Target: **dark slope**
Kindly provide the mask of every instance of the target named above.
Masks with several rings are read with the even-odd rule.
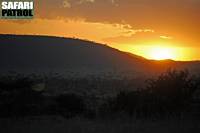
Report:
[[[52,71],[56,72],[73,71],[89,71],[94,72],[115,71],[119,72],[124,71],[128,71],[132,70],[137,71],[140,69],[140,65],[147,61],[144,58],[120,51],[112,48],[105,45],[98,44],[93,42],[76,39],[55,37],[41,36],[14,35],[0,35],[0,69],[6,71],[6,70],[27,71]]]
[[[141,57],[114,49],[105,45],[100,44],[89,41],[81,40],[77,39],[56,37],[44,36],[17,35],[0,35],[0,72],[14,71],[21,72],[55,72],[64,74],[68,72],[73,73],[79,73],[80,75],[95,74],[103,74],[111,72],[115,74],[131,74],[135,76],[140,75],[149,75],[153,73],[158,73],[164,71],[168,68],[174,68],[181,69],[188,68],[194,72],[198,72],[200,67],[200,62],[176,62],[171,60],[159,61],[155,61],[147,60]]]

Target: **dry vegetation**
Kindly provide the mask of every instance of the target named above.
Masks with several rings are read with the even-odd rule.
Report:
[[[52,77],[37,75],[28,75],[15,74],[5,75],[0,77],[0,126],[1,132],[56,132],[81,132],[85,133],[100,132],[113,132],[117,133],[126,132],[149,132],[150,130],[153,132],[195,132],[199,131],[200,105],[200,100],[198,93],[200,90],[200,78],[197,76],[191,76],[187,70],[181,71],[169,70],[156,78],[146,80],[146,87],[138,89],[133,87],[132,80],[122,79],[69,79],[63,78],[57,75]],[[47,88],[52,86],[52,80],[57,81],[57,86],[62,87],[62,93],[56,93],[52,95],[52,89]]]

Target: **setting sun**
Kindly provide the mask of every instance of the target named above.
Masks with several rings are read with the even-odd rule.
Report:
[[[171,44],[165,44],[163,47],[160,43],[156,45],[149,44],[148,46],[146,45],[140,45],[124,44],[128,47],[119,47],[124,51],[128,51],[135,54],[143,57],[149,59],[158,60],[162,60],[169,59],[182,61],[185,60],[189,60],[193,57],[194,57],[197,51],[197,49],[195,52],[195,49],[188,47],[178,47],[174,46]],[[116,48],[120,46],[118,45],[116,45]],[[185,56],[186,55],[188,56]]]
[[[54,1],[48,2],[42,2],[36,4],[37,11],[35,10],[33,19],[17,19],[17,21],[13,21],[8,19],[0,19],[0,23],[1,27],[0,34],[34,35],[42,35],[71,38],[77,38],[85,40],[88,40],[107,45],[125,52],[129,52],[135,55],[141,56],[147,59],[159,60],[170,59],[177,61],[189,61],[200,60],[200,44],[199,46],[200,38],[199,36],[200,30],[199,26],[200,22],[200,15],[196,12],[200,12],[199,4],[200,5],[199,0],[170,0],[166,1],[158,0],[154,1],[144,0],[140,1],[132,0],[102,0],[61,0],[61,2]],[[92,8],[88,8],[88,3],[89,5]],[[53,6],[53,10],[51,10]]]
[[[173,59],[174,57],[174,55],[172,54],[174,54],[172,50],[169,48],[155,47],[156,48],[152,48],[150,51],[150,57],[151,59],[160,60],[169,59]]]

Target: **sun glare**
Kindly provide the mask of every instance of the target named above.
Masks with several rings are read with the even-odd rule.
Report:
[[[174,58],[173,51],[173,50],[169,48],[159,47],[155,47],[151,49],[150,52],[150,57],[149,58],[157,60],[172,59]]]
[[[167,45],[163,46],[159,44],[160,45],[147,45],[149,46],[143,45],[134,45],[136,46],[131,45],[127,45],[126,49],[122,49],[125,51],[129,51],[134,54],[141,56],[142,56],[148,59],[159,60],[171,59],[174,60],[188,60],[188,58],[185,58],[184,54],[185,55],[190,55],[188,51],[188,48],[184,48],[176,47],[171,45]]]
[[[148,41],[134,42],[138,44],[136,44],[129,42],[121,44],[119,43],[120,44],[109,45],[112,47],[119,49],[123,51],[127,51],[136,55],[142,56],[143,57],[147,59],[154,60],[164,60],[169,59],[177,61],[184,61],[199,60],[200,56],[199,53],[199,49],[192,46],[187,46],[187,44],[176,41],[173,42],[172,40],[165,41],[161,41],[157,40],[159,41]]]

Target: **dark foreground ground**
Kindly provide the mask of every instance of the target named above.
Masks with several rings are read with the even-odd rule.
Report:
[[[63,117],[57,116],[42,116],[38,117],[34,117],[18,118],[19,119],[13,118],[1,118],[0,121],[0,133],[199,133],[200,131],[200,121],[198,120],[177,120],[173,118],[174,119],[156,120],[139,120],[131,119],[127,120],[127,119],[123,118],[112,120],[88,120],[84,118],[80,118],[64,119]]]
[[[182,71],[168,70],[166,73],[162,74],[157,78],[148,80],[145,88],[140,89],[135,87],[131,80],[121,79],[123,80],[113,79],[66,79],[58,77],[43,77],[37,75],[27,76],[22,75],[0,76],[0,133],[200,133],[200,75],[196,77],[190,76],[187,70]],[[51,88],[53,80],[57,88]],[[61,88],[58,93],[49,90],[57,90]]]

